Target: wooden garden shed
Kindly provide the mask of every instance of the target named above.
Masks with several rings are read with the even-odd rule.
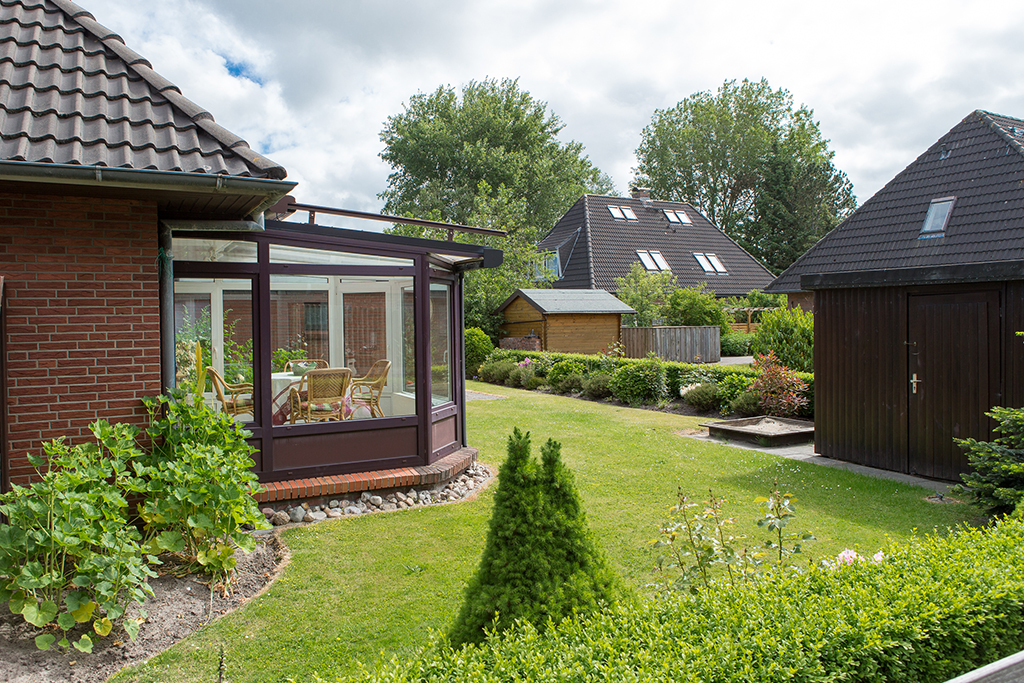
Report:
[[[812,292],[815,318],[815,447],[821,455],[884,469],[955,481],[969,465],[955,438],[991,439],[993,424],[985,413],[995,405],[1024,406],[1024,342],[1014,334],[1024,328],[1024,121],[975,110],[790,267],[766,291],[793,294]]]
[[[539,350],[592,354],[606,350],[612,344],[620,341],[621,315],[636,313],[633,309],[606,291],[597,290],[519,289],[497,309],[504,314],[506,322],[501,326],[506,338],[525,338],[533,336],[539,339]]]

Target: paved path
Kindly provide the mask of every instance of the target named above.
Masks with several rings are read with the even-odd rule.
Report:
[[[700,440],[724,444],[734,447],[776,455],[786,458],[849,471],[868,476],[900,482],[929,489],[945,495],[949,494],[953,483],[931,480],[909,475],[855,464],[820,456],[815,453],[813,443],[798,445],[771,447],[765,447],[734,440],[728,441],[699,434],[686,436]]]
[[[753,364],[753,356],[738,356],[736,357],[721,357],[719,362],[716,364],[725,365]]]

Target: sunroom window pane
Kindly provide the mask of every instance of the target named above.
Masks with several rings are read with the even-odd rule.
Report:
[[[415,372],[414,330],[406,328],[405,298],[413,296],[412,277],[320,276],[296,275],[272,275],[270,295],[271,312],[273,421],[276,425],[301,423],[309,421],[363,419],[415,414],[415,387],[405,385],[403,378]],[[309,397],[313,381],[302,378],[310,369],[346,369],[351,380],[341,399],[325,402],[319,411],[308,409],[310,404],[319,404],[317,396]]]
[[[272,244],[270,244],[270,262],[276,263],[330,265],[401,266],[413,266],[413,260],[379,255],[336,251]]]
[[[258,414],[253,386],[254,371],[253,340],[252,281],[247,279],[196,278],[175,280],[175,336],[176,384],[181,388],[203,394],[209,404],[231,415],[237,421],[254,422]]]
[[[450,328],[451,324],[451,286],[432,282],[430,289],[431,392],[432,404],[437,405],[452,401],[451,348]]]
[[[194,238],[184,238],[174,237],[172,243],[172,252],[175,260],[187,261],[214,262],[257,263],[257,243],[249,241]]]

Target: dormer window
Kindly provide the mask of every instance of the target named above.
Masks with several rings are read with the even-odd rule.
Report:
[[[943,237],[945,229],[949,220],[955,200],[954,196],[933,199],[930,204],[922,227],[918,239],[925,239]]]

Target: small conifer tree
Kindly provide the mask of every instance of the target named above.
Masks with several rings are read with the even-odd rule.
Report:
[[[555,623],[574,613],[586,613],[613,602],[620,596],[620,584],[591,535],[571,473],[560,460],[560,444],[550,440],[542,449],[542,466],[531,457],[529,433],[523,434],[517,427],[509,438],[507,459],[501,468],[486,545],[477,573],[468,585],[463,606],[449,634],[453,646],[480,642],[486,637],[485,629],[505,630],[517,620],[527,621],[543,632],[549,620]]]

